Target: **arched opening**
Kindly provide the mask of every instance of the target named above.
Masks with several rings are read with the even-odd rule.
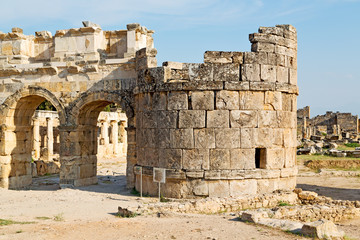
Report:
[[[47,131],[46,143],[47,149],[46,153],[49,160],[53,161],[53,145],[54,139],[52,118],[44,118],[44,124],[40,122],[37,115],[36,110],[40,104],[47,100],[53,107],[62,109],[60,104],[52,94],[48,94],[46,90],[38,89],[33,89],[29,87],[22,92],[18,92],[8,98],[3,105],[2,111],[4,120],[1,131],[1,153],[2,159],[1,163],[2,172],[0,178],[0,187],[10,188],[15,189],[27,186],[32,183],[32,177],[37,175],[36,165],[35,161],[40,160],[41,152],[41,137],[40,130],[42,125],[45,125]],[[58,172],[60,168],[56,167]],[[62,115],[60,118],[64,119]],[[49,145],[51,142],[51,148]]]
[[[79,169],[80,179],[79,183],[74,185],[88,185],[96,182],[100,183],[112,181],[116,181],[116,176],[123,175],[126,167],[127,139],[126,129],[128,120],[126,115],[119,105],[113,102],[102,100],[93,101],[82,106],[79,111],[77,124],[78,124],[79,143],[81,158]]]

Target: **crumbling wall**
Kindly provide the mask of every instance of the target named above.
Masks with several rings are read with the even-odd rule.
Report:
[[[250,34],[249,38],[252,44],[252,52],[223,52],[207,51],[204,55],[204,64],[165,62],[162,67],[148,68],[149,63],[154,55],[151,51],[144,49],[137,53],[137,66],[138,70],[137,87],[135,91],[136,109],[137,165],[143,167],[143,190],[151,194],[157,194],[157,184],[153,183],[152,169],[158,167],[166,169],[166,182],[162,188],[163,195],[171,197],[218,196],[235,196],[268,192],[278,189],[290,189],[295,187],[296,166],[295,162],[296,114],[297,79],[296,74],[296,29],[289,25],[281,25],[271,28],[260,28],[258,33]],[[136,188],[140,189],[140,175],[136,175]]]

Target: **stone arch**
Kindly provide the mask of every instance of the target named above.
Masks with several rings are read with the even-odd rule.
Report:
[[[1,134],[0,145],[0,153],[1,157],[0,164],[2,171],[0,177],[0,187],[11,188],[19,188],[31,184],[32,180],[32,169],[31,164],[32,158],[33,136],[32,116],[37,107],[45,100],[49,100],[58,111],[60,122],[64,123],[66,119],[64,108],[63,106],[56,96],[46,89],[38,86],[26,86],[9,96],[0,107]]]
[[[128,126],[127,130],[128,140],[128,146],[127,165],[129,170],[135,163],[135,120],[133,98],[132,92],[122,91],[97,91],[95,92],[85,92],[80,97],[70,104],[67,110],[68,121],[67,122],[68,126],[64,126],[60,131],[67,140],[62,148],[67,153],[60,158],[61,164],[65,168],[61,170],[60,179],[61,186],[71,185],[80,186],[94,184],[97,182],[97,135],[98,130],[97,125],[97,120],[100,113],[106,106],[112,103],[118,104],[126,113],[128,120]],[[130,176],[127,173],[128,183],[134,180],[129,181]]]

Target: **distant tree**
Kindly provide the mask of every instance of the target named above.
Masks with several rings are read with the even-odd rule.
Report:
[[[44,101],[38,106],[36,110],[42,110],[53,111],[57,111],[56,108],[48,101],[46,100]]]

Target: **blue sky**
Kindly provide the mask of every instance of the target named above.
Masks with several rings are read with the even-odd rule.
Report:
[[[0,32],[10,32],[12,27],[20,27],[24,29],[25,34],[34,34],[35,31],[48,30],[54,34],[57,29],[65,29],[82,26],[81,20],[89,20],[99,24],[106,30],[125,29],[127,23],[137,22],[155,31],[155,46],[158,51],[158,61],[160,65],[162,61],[202,62],[205,50],[240,51],[250,51],[250,45],[247,34],[257,32],[258,26],[273,26],[277,24],[292,24],[298,29],[298,81],[300,92],[298,99],[298,108],[311,105],[311,115],[324,114],[326,110],[348,112],[360,115],[360,0],[224,0],[135,0],[131,1],[117,0],[63,0],[59,1],[41,0],[15,0],[2,2],[0,20]]]

